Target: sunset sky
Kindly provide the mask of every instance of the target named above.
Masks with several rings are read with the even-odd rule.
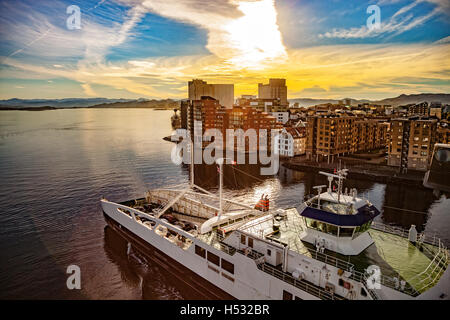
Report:
[[[377,99],[415,93],[450,93],[450,0],[325,0],[321,1],[289,0],[274,1],[270,0],[99,0],[92,1],[0,0],[0,99],[19,98],[58,98],[81,97],[134,98],[187,98],[187,82],[193,78],[200,78],[212,83],[235,83],[235,96],[243,94],[257,94],[257,84],[273,77],[287,79],[288,97],[331,98],[347,97]],[[81,30],[69,30],[66,25],[68,5],[78,5],[81,10]],[[381,8],[381,28],[370,31],[366,25],[368,6],[375,4]]]

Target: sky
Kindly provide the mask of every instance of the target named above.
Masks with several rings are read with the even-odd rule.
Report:
[[[0,0],[0,99],[21,98],[58,98],[81,97],[181,99],[187,98],[187,82],[195,77],[213,83],[235,83],[235,96],[243,94],[257,94],[258,83],[267,82],[269,78],[287,78],[288,98],[363,98],[376,100],[403,94],[432,93],[450,93],[450,0],[219,0],[94,0],[90,1]],[[80,7],[80,29],[73,28],[74,14],[67,8],[73,5]],[[373,26],[375,12],[367,9],[375,4],[380,14],[379,25]]]

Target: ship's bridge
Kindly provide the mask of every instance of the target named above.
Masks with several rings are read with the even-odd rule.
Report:
[[[342,181],[347,171],[340,171],[337,175],[322,173],[329,176],[329,186],[327,192],[321,193],[322,186],[315,187],[318,191],[318,195],[310,199],[303,204],[299,211],[304,220],[307,229],[301,236],[301,240],[314,244],[318,250],[322,250],[328,249],[346,255],[357,255],[373,243],[373,241],[367,232],[374,218],[380,214],[379,210],[367,200],[357,197],[356,189],[351,189],[350,192],[342,192]],[[337,192],[332,192],[332,185],[334,177],[338,177],[338,188]]]

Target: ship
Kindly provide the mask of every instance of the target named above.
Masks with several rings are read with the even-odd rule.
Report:
[[[373,221],[381,213],[371,202],[354,188],[344,188],[344,182],[349,170],[343,169],[319,173],[327,176],[328,184],[314,187],[317,193],[300,200],[298,206],[293,208],[271,208],[268,197],[262,197],[256,205],[249,205],[223,197],[223,166],[233,164],[225,159],[219,159],[217,163],[219,178],[218,195],[195,184],[192,164],[189,185],[184,188],[176,186],[146,191],[144,197],[117,203],[101,198],[101,204],[106,221],[111,227],[130,241],[129,246],[147,247],[151,253],[176,268],[182,279],[184,274],[189,274],[189,279],[203,279],[220,299],[273,300],[397,300],[423,299],[448,300],[450,296],[449,252],[441,240],[434,236],[418,231],[413,224],[408,230],[382,224]]]

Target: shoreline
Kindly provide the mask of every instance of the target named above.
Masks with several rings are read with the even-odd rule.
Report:
[[[84,109],[147,109],[151,110],[162,111],[173,110],[174,108],[149,107],[97,107],[93,106],[85,107],[56,107],[46,106],[44,107],[26,107],[22,108],[12,107],[0,107],[0,111],[46,111],[61,110]]]
[[[423,186],[423,178],[426,172],[418,172],[403,174],[401,175],[397,173],[387,172],[383,173],[372,170],[368,167],[363,170],[357,168],[353,168],[349,165],[347,163],[345,167],[349,169],[347,178],[358,180],[358,179],[365,180],[387,184],[396,184],[412,186],[428,190],[431,190]],[[334,167],[325,163],[318,163],[314,164],[293,162],[289,160],[281,161],[281,165],[289,169],[303,172],[307,171],[311,172],[328,171],[332,173],[337,164],[334,164]]]

